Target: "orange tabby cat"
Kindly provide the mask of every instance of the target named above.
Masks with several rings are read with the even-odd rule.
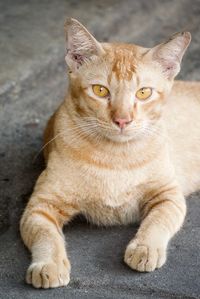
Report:
[[[77,20],[71,19],[66,22],[66,30],[68,45],[66,59],[69,69],[69,88],[66,98],[49,121],[45,134],[45,150],[46,168],[39,177],[30,200],[21,219],[21,235],[26,245],[32,253],[32,262],[27,272],[26,281],[37,288],[46,288],[67,285],[69,281],[70,265],[66,252],[62,227],[80,212],[93,222],[106,225],[128,224],[139,220],[141,224],[136,235],[126,248],[124,260],[131,268],[140,271],[152,271],[160,267],[165,263],[167,246],[170,239],[181,228],[186,212],[186,206],[184,196],[196,190],[200,185],[200,98],[200,83],[182,82],[174,82],[174,77],[178,74],[182,57],[191,40],[190,32],[185,32],[174,35],[168,41],[150,49],[130,44],[110,43],[99,43]]]

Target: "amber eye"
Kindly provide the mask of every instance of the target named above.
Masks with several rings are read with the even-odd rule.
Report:
[[[140,89],[136,92],[136,97],[140,100],[145,100],[149,98],[152,94],[152,89],[148,87],[144,87]]]
[[[92,87],[94,94],[98,96],[99,97],[103,97],[101,98],[106,97],[109,95],[109,90],[105,87],[101,85],[93,85]]]

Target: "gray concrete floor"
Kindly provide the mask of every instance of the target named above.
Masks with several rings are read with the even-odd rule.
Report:
[[[200,21],[200,1],[195,0],[191,1],[186,0],[166,1],[157,0],[119,1],[110,0],[106,1],[63,1],[44,1],[8,0],[0,2],[0,132],[1,136],[0,149],[0,298],[137,298],[200,298],[200,200],[200,193],[196,193],[188,199],[188,214],[183,228],[173,240],[169,247],[167,264],[161,269],[149,274],[142,274],[132,271],[122,263],[122,259],[125,247],[137,230],[134,226],[110,228],[98,228],[90,225],[81,220],[74,221],[65,231],[72,268],[71,282],[68,287],[46,291],[36,290],[24,283],[25,272],[30,260],[29,254],[21,242],[18,230],[19,219],[27,201],[37,177],[44,165],[41,155],[34,159],[41,149],[43,129],[48,118],[63,98],[67,86],[64,53],[65,46],[64,42],[63,25],[66,16],[72,16],[84,23],[93,34],[101,41],[120,41],[133,42],[149,47],[166,38],[173,33],[184,29],[191,30],[194,39],[184,60],[180,78],[190,80],[200,80],[200,33],[199,29]]]

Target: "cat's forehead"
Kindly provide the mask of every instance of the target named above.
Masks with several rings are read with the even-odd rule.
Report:
[[[143,52],[142,48],[134,45],[124,44],[110,44],[108,48],[107,46],[106,52],[107,50],[107,56],[110,61],[111,67],[111,71],[110,76],[115,75],[116,79],[119,80],[123,80],[130,81],[135,73],[136,73],[137,67],[140,61],[144,51]]]
[[[86,86],[92,84],[99,84],[107,86],[117,90],[119,86],[123,87],[127,89],[129,86],[132,88],[140,83],[144,83],[146,85],[154,85],[155,83],[160,81],[160,72],[156,70],[156,66],[152,67],[149,61],[145,59],[145,55],[149,49],[134,45],[128,44],[107,44],[102,44],[106,54],[102,57],[97,57],[90,63],[84,66],[81,70],[81,79],[82,83]]]

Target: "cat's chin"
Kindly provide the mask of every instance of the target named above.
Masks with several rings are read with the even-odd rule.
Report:
[[[107,136],[106,137],[107,139],[114,142],[119,143],[124,143],[138,139],[138,136],[129,135],[121,134],[115,134]]]

